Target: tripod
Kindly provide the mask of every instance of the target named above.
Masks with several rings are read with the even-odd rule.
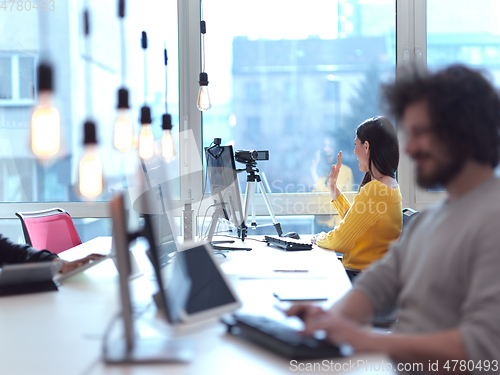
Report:
[[[279,236],[283,233],[280,225],[277,221],[267,196],[255,161],[248,161],[246,164],[246,168],[238,171],[247,171],[247,182],[244,200],[244,217],[243,222],[239,230],[243,241],[247,234],[248,227],[246,223],[248,216],[249,205],[252,204],[252,218],[251,227],[255,229],[257,227],[255,209],[255,193],[256,187],[255,182],[259,182],[260,189],[262,194],[274,226]]]

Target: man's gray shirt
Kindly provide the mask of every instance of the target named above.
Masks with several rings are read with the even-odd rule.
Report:
[[[457,200],[444,202],[426,209],[408,223],[399,241],[391,246],[386,256],[366,270],[353,287],[365,293],[377,310],[395,303],[400,307],[394,332],[405,333],[426,333],[458,328],[462,335],[468,357],[476,362],[480,360],[500,361],[500,179],[492,177]],[[485,374],[484,370],[474,372]]]

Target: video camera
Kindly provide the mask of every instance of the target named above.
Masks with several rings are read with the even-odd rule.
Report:
[[[239,150],[234,153],[234,158],[235,158],[237,162],[244,163],[254,163],[258,160],[269,160],[269,151],[267,150],[256,151],[256,150],[247,151],[245,150]]]
[[[262,150],[258,151],[254,150],[246,151],[248,150],[239,150],[235,152],[235,160],[241,163],[254,163],[259,160],[269,160],[269,151],[267,150]]]

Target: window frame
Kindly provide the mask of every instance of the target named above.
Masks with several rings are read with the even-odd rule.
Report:
[[[38,63],[38,57],[36,54],[28,55],[24,53],[10,52],[0,52],[0,58],[5,57],[10,58],[11,64],[11,75],[12,79],[11,81],[12,99],[0,99],[0,107],[23,106],[31,106],[35,104],[37,100],[37,93],[35,88],[34,93],[34,99],[24,99],[20,98],[20,81],[21,83],[20,74],[20,66],[19,57],[33,57],[33,70],[34,74],[33,77],[35,85],[37,81],[37,72],[36,68]]]
[[[414,66],[418,69],[427,69],[427,0],[397,0],[396,9],[397,14],[396,21],[396,37],[397,43],[396,47],[397,51],[396,66],[398,68]],[[410,207],[414,209],[419,210],[430,204],[443,200],[448,194],[443,191],[428,191],[419,187],[416,181],[416,169],[415,164],[404,151],[405,144],[402,140],[401,133],[402,131],[401,124],[396,124],[400,146],[400,162],[398,172],[398,179],[403,199],[403,207]]]

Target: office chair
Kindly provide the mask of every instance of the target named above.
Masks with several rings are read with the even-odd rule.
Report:
[[[403,221],[402,225],[404,229],[404,227],[408,222],[410,218],[414,215],[419,213],[419,212],[411,208],[404,208],[402,212],[403,214]]]
[[[402,230],[404,230],[404,228],[409,221],[414,215],[418,214],[418,211],[415,210],[407,207],[408,208],[403,208],[402,213],[403,217],[402,226]],[[358,276],[362,271],[358,269],[346,268],[346,272],[351,282],[353,282],[356,276]]]
[[[390,306],[383,310],[384,311],[379,311],[372,321],[372,326],[380,328],[389,328],[394,323],[396,319],[395,317],[397,309],[397,306]],[[403,231],[410,219],[419,212],[411,208],[404,208],[402,211],[403,216],[402,229]],[[346,268],[346,272],[351,282],[354,282],[354,279],[363,271],[356,269]]]
[[[46,249],[57,254],[82,243],[76,230],[71,217],[68,212],[60,208],[53,208],[45,210],[29,212],[18,212],[14,213],[20,218],[26,243],[31,246],[39,250]]]

